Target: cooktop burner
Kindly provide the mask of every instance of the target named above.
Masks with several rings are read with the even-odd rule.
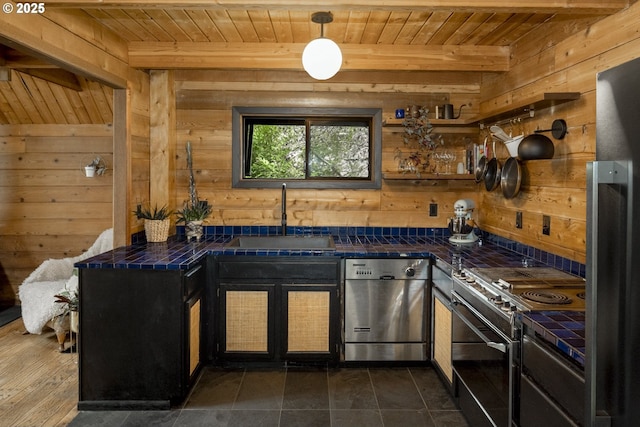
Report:
[[[561,287],[566,286],[571,287],[584,286],[584,279],[569,274],[553,268],[543,267],[498,267],[496,268],[474,268],[468,269],[479,277],[490,283],[500,281],[511,289],[520,288],[530,288]]]
[[[567,295],[545,290],[533,290],[529,291],[525,291],[520,294],[521,297],[535,302],[546,304],[561,305],[570,304],[574,301],[569,297]]]

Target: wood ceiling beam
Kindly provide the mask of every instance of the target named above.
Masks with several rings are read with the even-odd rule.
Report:
[[[58,67],[50,63],[39,58],[34,57],[11,48],[3,46],[4,53],[2,55],[2,60],[4,60],[4,66],[16,69],[26,69],[24,68],[33,69],[35,68],[40,69],[57,69]]]
[[[24,14],[17,20],[15,14],[0,13],[0,43],[9,47],[87,78],[114,87],[127,87],[127,74],[131,71],[124,58],[117,57],[111,52],[119,52],[121,47],[126,50],[124,42],[119,40],[117,45],[100,48],[108,41],[113,43],[116,39],[98,23],[88,19],[84,21],[73,21],[74,25],[70,29],[65,20],[69,14],[62,11],[53,11],[43,14]],[[83,38],[80,34],[90,34],[94,37]],[[55,20],[60,19],[60,23]]]
[[[267,0],[263,1],[255,0],[249,1],[237,0],[107,0],[46,0],[46,7],[87,8],[133,8],[187,9],[191,8],[204,9],[277,10],[307,10],[311,11],[324,10],[374,10],[397,11],[416,11],[425,10],[432,11],[445,10],[451,12],[493,12],[526,13],[612,14],[629,6],[629,0],[516,0],[509,2],[502,0],[386,0],[378,5],[370,0],[351,0],[346,2],[341,0],[325,0],[320,7],[317,0]]]
[[[81,92],[83,89],[75,74],[61,69],[45,69],[40,68],[36,69],[17,69],[15,70],[41,79],[76,91]]]
[[[129,47],[129,65],[134,68],[153,69],[244,69],[302,70],[301,58],[305,44],[256,43],[130,42]],[[497,46],[429,46],[401,45],[385,46],[374,44],[342,44],[343,63],[342,70],[443,71],[482,71],[503,72],[509,69],[509,48]]]

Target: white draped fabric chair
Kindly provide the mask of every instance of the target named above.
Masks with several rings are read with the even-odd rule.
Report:
[[[55,330],[61,350],[64,350],[64,344],[69,327],[69,316],[61,316],[65,311],[64,304],[57,303],[55,296],[63,291],[78,292],[78,278],[74,271],[74,264],[109,250],[113,249],[113,228],[103,231],[92,246],[85,252],[78,256],[61,259],[47,259],[23,281],[19,288],[19,297],[21,302],[22,318],[27,332],[34,334],[41,334],[44,327],[48,326]]]

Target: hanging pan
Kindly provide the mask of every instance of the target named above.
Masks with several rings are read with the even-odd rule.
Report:
[[[554,155],[554,143],[546,136],[538,133],[534,133],[525,137],[518,147],[518,157],[523,160],[551,159]]]
[[[519,193],[522,177],[522,169],[517,157],[509,157],[503,166],[501,172],[500,185],[505,198],[510,199],[514,197]]]
[[[484,154],[479,160],[475,170],[475,181],[476,183],[480,183],[484,178],[487,170],[487,165],[488,161],[486,156]]]
[[[485,154],[478,160],[478,162],[475,169],[475,183],[479,183],[483,180],[487,170],[487,164],[488,160]],[[486,137],[484,141],[485,153],[486,151],[486,144],[488,137]]]
[[[495,140],[494,142],[493,157],[487,164],[487,169],[484,178],[485,187],[487,191],[493,191],[500,184],[501,167],[500,163],[495,156]]]

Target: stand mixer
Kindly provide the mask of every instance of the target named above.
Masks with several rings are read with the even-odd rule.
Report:
[[[473,229],[475,224],[471,216],[471,214],[475,207],[475,203],[469,199],[459,199],[454,204],[454,210],[455,216],[450,218],[448,226],[451,236],[448,240],[452,243],[472,243],[478,240],[478,237],[474,234]]]

